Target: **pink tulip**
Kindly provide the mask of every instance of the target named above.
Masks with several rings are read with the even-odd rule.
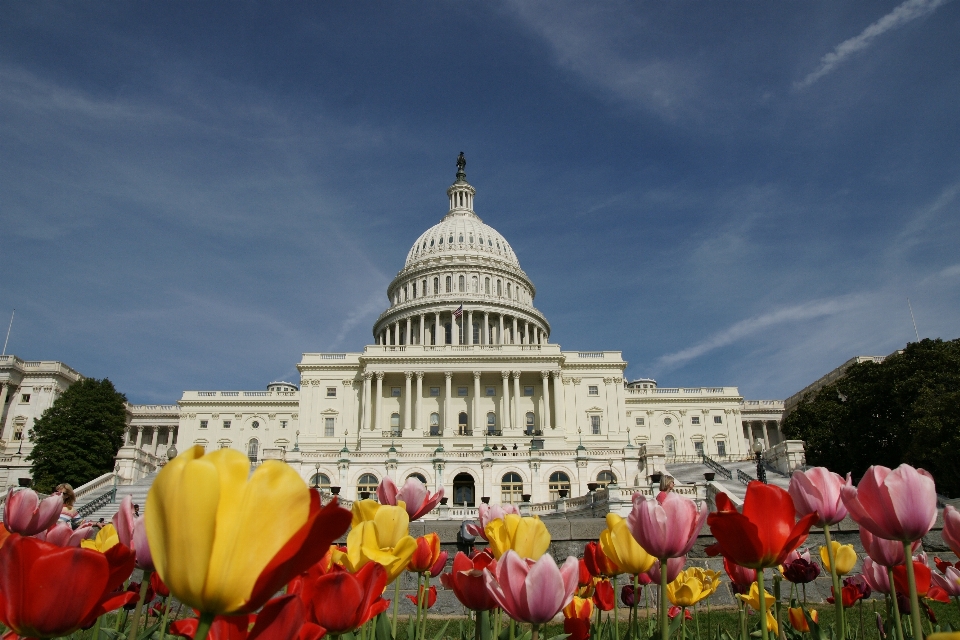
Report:
[[[36,492],[31,489],[24,489],[16,491],[11,487],[8,492],[3,515],[4,525],[9,532],[19,534],[23,536],[32,536],[45,531],[56,523],[62,511],[63,505],[62,495],[54,494],[41,501]]]
[[[92,538],[96,536],[96,530],[91,523],[85,523],[81,525],[75,530],[65,522],[59,522],[45,531],[35,535],[36,538],[61,547],[79,547],[82,540]]]
[[[647,500],[640,493],[634,494],[632,510],[627,520],[630,531],[642,548],[655,557],[660,558],[677,558],[686,555],[694,545],[707,517],[707,507],[703,503],[699,509],[694,501],[680,496],[673,492],[662,492],[654,499]]]
[[[960,570],[953,566],[949,566],[945,568],[944,575],[937,573],[932,573],[932,582],[946,592],[949,596],[954,597],[960,596]]]
[[[876,563],[885,567],[892,567],[904,563],[904,552],[903,545],[898,542],[877,537],[864,528],[860,528],[860,539],[867,554]],[[916,551],[922,544],[920,540],[913,542],[912,550]]]
[[[808,549],[802,552],[798,548],[788,554],[784,559],[783,563],[784,565],[788,564],[797,560],[804,560],[809,563],[812,562],[811,555]]]
[[[949,505],[945,507],[943,514],[944,523],[941,535],[943,540],[947,545],[956,555],[960,556],[960,511]]]
[[[844,479],[839,475],[823,467],[815,467],[805,472],[795,471],[790,481],[788,490],[793,500],[798,519],[810,513],[818,513],[818,519],[815,525],[821,527],[839,523],[847,514],[847,510],[841,500],[841,490],[844,485]]]
[[[669,558],[667,562],[667,583],[672,582],[683,570],[686,560],[686,556],[675,558]],[[652,583],[659,586],[661,578],[660,567],[661,567],[660,560],[656,560],[646,574],[649,576]]]
[[[872,558],[868,557],[863,560],[862,574],[869,587],[874,591],[886,594],[890,593],[889,577],[887,567],[875,562]]]
[[[398,489],[393,480],[388,475],[381,482],[377,489],[377,499],[382,504],[396,506],[400,500],[404,502],[410,521],[416,520],[433,510],[438,505],[444,494],[444,490],[442,486],[437,493],[431,495],[425,485],[417,479],[412,477],[408,477],[402,488]]]
[[[572,599],[578,585],[579,565],[577,558],[569,557],[559,568],[550,554],[545,554],[536,561],[522,558],[509,549],[500,559],[492,572],[489,567],[484,572],[484,580],[488,591],[500,607],[504,609],[511,618],[519,622],[542,624],[552,620]]]
[[[494,520],[498,519],[503,520],[505,515],[509,514],[520,515],[518,507],[511,504],[502,505],[498,504],[490,505],[480,504],[478,514],[479,524],[468,523],[466,528],[468,533],[486,540],[485,529],[488,524]]]
[[[136,555],[136,567],[151,571],[155,569],[145,530],[144,516],[134,517],[132,496],[128,495],[121,500],[119,511],[113,517],[112,522],[117,531],[120,542],[134,551]]]
[[[909,542],[921,539],[934,525],[937,513],[937,499],[934,481],[931,475],[923,469],[917,469],[903,463],[895,471],[879,465],[869,467],[857,487],[853,486],[849,475],[841,493],[842,499],[852,519],[875,535],[885,539]]]

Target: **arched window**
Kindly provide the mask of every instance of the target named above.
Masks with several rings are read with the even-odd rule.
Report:
[[[309,483],[311,487],[318,488],[324,491],[328,491],[331,485],[330,478],[326,474],[320,473],[312,476]]]
[[[551,474],[549,478],[549,484],[550,500],[556,500],[562,497],[569,497],[571,485],[569,476],[565,473],[560,471],[556,471]],[[561,491],[565,492],[561,497],[560,493]]]
[[[525,431],[527,435],[533,435],[535,428],[535,416],[533,412],[527,412],[525,415]]]
[[[390,417],[390,421],[391,435],[400,435],[400,417],[399,413],[392,413]]]
[[[667,435],[664,439],[665,454],[671,456],[675,455],[676,450],[675,443],[675,438],[671,435]]]
[[[474,276],[472,278],[472,292],[475,293],[479,293],[479,282],[478,277]]]
[[[422,288],[421,286],[422,295],[424,296],[428,295],[428,287],[427,280],[425,279],[423,280],[422,281]]]
[[[248,444],[248,457],[252,462],[256,462],[258,457],[259,443],[256,438],[252,438]]]
[[[463,243],[464,241],[464,236],[461,234],[460,234],[458,239],[459,243]]]
[[[472,435],[471,429],[469,427],[468,420],[468,416],[466,412],[460,412],[458,416],[458,429],[459,435]]]
[[[518,473],[512,472],[508,472],[502,477],[501,484],[501,503],[508,504],[515,504],[522,502],[523,486],[522,479]]]
[[[445,280],[446,287],[446,291],[447,293],[452,292],[452,278],[451,276],[447,276]]]
[[[414,299],[417,298],[417,284],[415,281],[412,285],[412,296]]]
[[[448,239],[448,241],[451,245],[452,244],[454,240],[454,236],[451,234]]]
[[[606,487],[609,484],[616,484],[617,480],[615,475],[612,471],[606,470],[602,471],[598,474],[596,482],[602,488]]]
[[[431,239],[430,242],[430,247],[433,247],[435,243],[434,239]]]
[[[488,295],[490,294],[490,279],[491,278],[487,277],[484,282],[484,293]]]
[[[507,296],[509,299],[511,296],[511,284],[509,281],[506,286]]]
[[[440,291],[439,290],[439,279],[438,277],[434,277],[433,282],[433,291],[434,295],[438,295]]]
[[[496,416],[494,412],[489,412],[486,417],[487,427],[487,434],[494,435],[496,431]]]
[[[464,292],[465,290],[465,278],[462,274],[458,279],[459,292]]]
[[[412,478],[419,480],[422,484],[426,485],[427,483],[426,479],[422,474],[418,473],[412,473],[406,477],[409,479]]]
[[[469,241],[472,245],[474,242],[474,237],[471,233],[469,237]]]
[[[440,434],[440,418],[438,413],[430,413],[430,435],[435,436]]]
[[[379,481],[375,475],[371,473],[366,473],[361,475],[357,483],[357,489],[359,499],[364,499],[376,493]],[[365,492],[368,496],[364,497]]]

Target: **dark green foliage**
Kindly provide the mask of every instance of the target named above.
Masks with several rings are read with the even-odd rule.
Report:
[[[956,464],[960,456],[960,339],[949,341],[924,339],[920,343],[909,343],[903,352],[889,357],[881,364],[866,362],[851,366],[844,377],[819,391],[816,397],[802,403],[785,419],[782,428],[785,437],[805,441],[807,463],[813,466],[824,466],[840,474],[851,473],[857,481],[870,465],[877,464],[893,468],[904,462],[927,470],[935,477],[938,492],[951,497],[960,496],[960,467]]]
[[[122,445],[126,419],[125,396],[117,391],[108,379],[98,380],[87,378],[70,386],[35,423],[30,435],[34,448],[28,459],[32,462],[34,485],[40,492],[50,492],[59,484],[65,482],[77,487],[113,469],[115,455]]]

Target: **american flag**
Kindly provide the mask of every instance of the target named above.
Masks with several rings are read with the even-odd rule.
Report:
[[[463,311],[463,307],[462,302],[461,304],[458,308],[458,309],[453,312],[453,317],[458,318],[462,317]]]

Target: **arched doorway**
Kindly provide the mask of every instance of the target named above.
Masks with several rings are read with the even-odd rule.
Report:
[[[458,473],[453,480],[453,491],[454,497],[453,501],[455,505],[472,507],[475,506],[475,485],[473,477],[467,473]]]

